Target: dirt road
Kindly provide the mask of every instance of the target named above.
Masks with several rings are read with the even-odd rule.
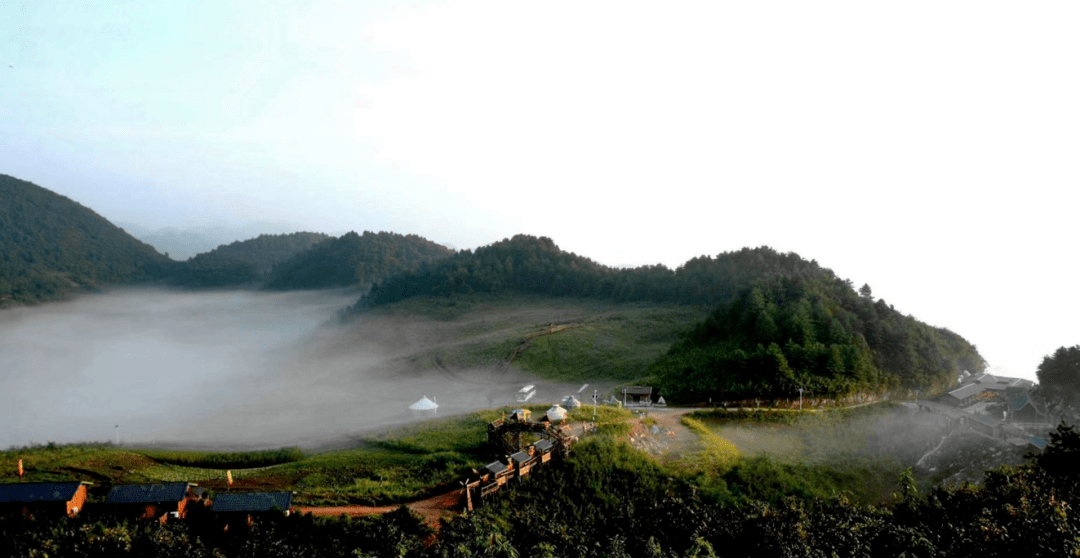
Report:
[[[422,517],[427,525],[437,531],[439,527],[439,520],[443,518],[450,518],[460,513],[463,508],[463,495],[460,489],[425,499],[405,504],[408,508]],[[319,507],[302,506],[297,508],[297,512],[304,514],[309,513],[316,516],[339,516],[343,514],[352,517],[357,517],[382,514],[396,510],[399,505],[383,506],[341,506]]]

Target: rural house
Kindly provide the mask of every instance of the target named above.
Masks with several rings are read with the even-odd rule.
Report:
[[[253,525],[254,518],[275,514],[288,516],[291,512],[292,492],[264,492],[262,493],[236,493],[219,494],[213,499],[212,510],[224,521],[226,530],[243,525],[249,528]]]
[[[652,402],[652,396],[653,388],[648,386],[628,386],[623,388],[623,402],[624,406],[637,405],[651,406]]]
[[[114,512],[143,519],[159,519],[164,522],[169,514],[178,519],[186,516],[190,502],[201,502],[201,494],[192,483],[167,483],[165,484],[131,485],[114,486],[107,495],[106,503]]]
[[[510,459],[514,466],[515,476],[519,481],[525,476],[528,475],[532,467],[538,460],[525,451],[521,451],[511,454]]]
[[[540,463],[545,463],[550,461],[554,444],[549,440],[543,438],[532,445],[534,457],[539,457]]]
[[[31,516],[36,515],[74,516],[82,510],[86,501],[89,482],[59,482],[57,483],[30,483],[0,484],[0,518],[19,514]]]

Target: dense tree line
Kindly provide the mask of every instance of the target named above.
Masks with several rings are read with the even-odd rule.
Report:
[[[517,235],[472,251],[462,250],[447,260],[421,267],[417,273],[399,276],[377,283],[357,304],[358,309],[398,301],[413,296],[446,296],[470,293],[508,293],[595,298],[625,301],[671,302],[714,306],[730,300],[745,286],[761,276],[770,275],[824,274],[836,280],[831,271],[791,253],[783,254],[767,247],[754,248],[695,258],[674,270],[658,264],[628,268],[612,268],[571,252],[562,251],[550,238]]]
[[[841,493],[829,498],[794,495],[772,500],[719,498],[697,491],[695,481],[674,474],[625,443],[603,438],[579,444],[572,456],[535,472],[527,481],[477,510],[444,523],[434,544],[425,547],[426,527],[404,508],[376,519],[324,520],[298,516],[261,519],[250,532],[240,529],[225,532],[210,516],[164,525],[88,516],[73,520],[10,520],[0,523],[0,537],[7,556],[269,556],[552,557],[556,556],[673,558],[718,556],[749,557],[906,557],[911,558],[1013,556],[1052,557],[1080,555],[1080,515],[1075,513],[1080,494],[1074,475],[1080,464],[1080,435],[1063,424],[1053,435],[1048,449],[1025,466],[987,471],[982,485],[942,486],[920,495],[909,472],[901,477],[892,501],[884,504],[859,504]]]
[[[1065,403],[1072,403],[1080,400],[1080,344],[1070,347],[1060,347],[1051,355],[1046,356],[1037,368],[1037,375],[1040,385],[1047,396]]]
[[[338,238],[327,239],[283,262],[275,267],[265,283],[266,288],[282,290],[293,289],[314,289],[340,287],[366,288],[375,282],[417,270],[422,266],[450,257],[453,253],[450,249],[414,234],[402,235],[397,233],[365,231],[361,234],[350,232]]]
[[[255,238],[223,245],[209,252],[199,254],[185,261],[173,263],[159,271],[160,280],[168,285],[196,288],[248,286],[260,286],[270,279],[274,266],[332,237],[322,233],[298,232],[289,234],[271,235],[265,234]]]
[[[91,290],[114,284],[140,282],[150,279],[155,270],[168,263],[168,259],[89,209],[67,198],[28,182],[0,174],[0,297],[10,296],[17,302],[33,302],[60,298],[73,293]]]

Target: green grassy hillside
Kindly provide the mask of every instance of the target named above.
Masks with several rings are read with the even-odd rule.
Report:
[[[401,349],[408,355],[408,363],[414,370],[495,368],[506,366],[512,370],[560,382],[630,382],[645,375],[649,365],[662,355],[683,333],[705,318],[708,312],[698,307],[664,303],[621,303],[552,297],[519,295],[511,296],[464,295],[451,298],[428,297],[411,299],[374,308],[353,324],[357,336],[366,337],[382,334],[391,339],[409,337],[408,346]],[[512,363],[505,363],[513,355]]]

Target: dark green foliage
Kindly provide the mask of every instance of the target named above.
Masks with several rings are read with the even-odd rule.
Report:
[[[405,507],[379,517],[356,519],[318,519],[311,516],[268,514],[257,519],[249,532],[242,523],[225,532],[222,520],[209,514],[190,513],[188,521],[161,523],[121,519],[90,510],[77,519],[27,519],[16,517],[0,523],[0,537],[4,542],[0,556],[104,557],[203,557],[230,556],[289,557],[346,557],[365,556],[382,557],[419,556],[423,549],[423,541],[431,530]]]
[[[0,556],[414,556],[418,557],[499,556],[651,557],[676,558],[715,556],[750,557],[979,557],[1012,556],[1057,557],[1080,555],[1080,515],[1075,513],[1080,493],[1073,478],[1075,467],[1059,471],[1047,465],[1063,456],[1075,460],[1080,443],[1070,427],[1061,425],[1048,450],[1029,465],[988,471],[982,486],[938,487],[920,496],[909,470],[901,475],[894,502],[889,505],[860,505],[842,494],[825,499],[813,496],[719,502],[697,490],[693,480],[679,477],[625,443],[604,437],[580,443],[568,459],[555,461],[537,470],[515,489],[503,492],[486,506],[445,523],[433,545],[423,546],[429,529],[404,507],[377,518],[323,520],[301,515],[260,517],[251,531],[239,527],[226,532],[213,515],[189,514],[189,520],[165,525],[111,518],[89,507],[79,519],[25,519],[18,515],[0,522]],[[764,494],[788,481],[764,468],[747,481],[747,493]]]
[[[447,248],[416,235],[403,235],[386,232],[374,233],[365,230],[361,236],[353,231],[335,239],[328,239],[276,266],[266,281],[265,287],[271,289],[315,289],[341,287],[365,288],[376,282],[401,274],[415,271],[421,266],[450,257],[453,252]]]
[[[28,182],[0,174],[0,299],[10,296],[17,302],[33,302],[58,299],[74,293],[88,291],[115,284],[140,282],[152,279],[172,262],[148,245],[137,240],[92,211],[71,200]]]
[[[759,276],[677,343],[651,370],[661,379],[663,391],[670,400],[700,401],[710,397],[719,400],[798,396],[798,387],[818,397],[834,397],[859,392],[879,392],[895,388],[920,388],[927,392],[950,384],[961,370],[980,371],[986,366],[972,345],[948,330],[931,327],[897,311],[880,300],[874,304],[868,296],[858,296],[847,282],[836,278],[831,271],[804,262],[786,270]]]
[[[1068,402],[1080,397],[1080,345],[1069,347],[1061,347],[1056,350],[1053,355],[1046,356],[1037,368],[1037,377],[1045,393],[1053,398]]]
[[[298,232],[293,234],[271,235],[261,235],[256,238],[220,246],[210,252],[199,254],[188,260],[171,265],[167,276],[164,280],[168,285],[196,288],[257,285],[267,280],[273,267],[318,243],[332,238],[322,233]]]
[[[442,296],[477,292],[494,294],[505,293],[608,297],[613,294],[616,271],[574,254],[563,252],[548,238],[518,235],[510,239],[479,248],[475,252],[461,251],[450,258],[437,264],[424,266],[416,273],[386,279],[373,286],[371,290],[358,304],[358,308],[395,302],[413,296]]]

